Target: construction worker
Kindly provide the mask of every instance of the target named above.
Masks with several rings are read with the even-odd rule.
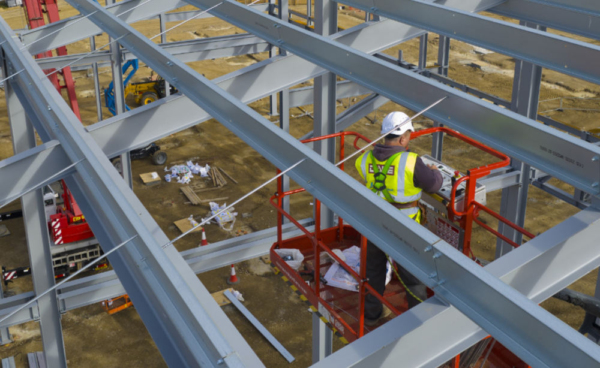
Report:
[[[392,112],[385,117],[382,123],[381,135],[397,127],[399,127],[384,138],[384,143],[375,145],[373,150],[363,153],[356,161],[355,166],[369,189],[397,208],[402,213],[420,223],[422,214],[418,206],[418,201],[421,197],[422,190],[432,194],[441,188],[443,181],[441,174],[435,165],[426,166],[418,155],[407,150],[411,132],[415,132],[412,122],[403,123],[410,118],[402,112]],[[387,255],[369,241],[367,248],[367,256],[366,275],[370,284],[380,295],[384,295],[385,287]],[[415,277],[399,266],[398,272],[404,284],[409,290],[407,294],[409,309],[426,298],[426,287]],[[391,313],[374,295],[367,294],[365,304],[365,324],[374,325],[380,319],[387,317]]]

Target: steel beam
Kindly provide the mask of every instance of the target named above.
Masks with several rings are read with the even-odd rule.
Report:
[[[565,9],[575,9],[586,12],[594,14],[600,14],[600,6],[597,1],[591,0],[530,0],[530,1],[542,4],[550,4],[560,6]]]
[[[16,70],[24,70],[14,78],[17,94],[29,114],[37,116],[33,121],[43,141],[53,138],[58,139],[72,162],[81,161],[75,174],[66,180],[95,235],[106,252],[120,244],[128,244],[109,258],[152,337],[161,351],[166,362],[173,366],[240,366],[244,364],[262,366],[260,361],[173,246],[162,248],[169,240],[138,199],[118,175],[104,154],[88,134],[62,98],[31,57],[20,52],[21,45],[13,39],[14,35],[4,20],[0,20],[0,36],[6,56]]]
[[[181,252],[181,256],[185,259],[190,268],[197,274],[209,271],[268,254],[271,247],[277,240],[276,228],[270,228],[243,236],[229,239],[201,247],[195,248]],[[61,314],[75,309],[104,301],[127,293],[114,271],[109,271],[68,282],[58,288],[58,295],[59,309]],[[0,318],[25,303],[33,297],[33,293],[23,293],[0,302]],[[0,326],[10,326],[27,322],[38,320],[39,316],[37,303],[34,304],[16,317],[4,322]],[[282,230],[284,238],[289,238],[301,235],[301,231],[292,224],[284,224]],[[298,221],[310,231],[314,230],[312,218]]]
[[[21,34],[20,36],[26,50],[33,55],[50,50],[102,33],[101,29],[87,19],[81,19],[83,16],[76,16],[46,25]],[[114,14],[120,14],[127,12],[121,16],[122,20],[131,23],[154,17],[160,14],[187,5],[183,0],[169,0],[151,1],[133,10],[129,11],[146,0],[130,0],[117,3],[105,9]]]
[[[494,7],[507,1],[508,0],[433,0],[424,0],[424,2],[437,4],[442,5],[456,9],[465,11],[471,13],[476,13],[487,10]]]
[[[516,60],[515,67],[512,98],[511,99],[511,110],[531,119],[535,119],[538,114],[539,97],[543,68],[521,60]],[[530,179],[531,167],[527,164],[513,159],[511,163],[512,167],[521,172],[519,185],[503,189],[501,201],[500,215],[520,227],[524,227]],[[500,221],[497,228],[500,233],[518,244],[522,243],[523,235]],[[512,250],[511,245],[498,238],[496,244],[496,259]],[[521,25],[545,31],[545,27],[521,22]]]
[[[84,0],[68,0],[82,13],[89,14],[92,21],[103,25],[110,36],[122,35],[121,42],[133,51],[153,69],[157,71],[195,102],[280,169],[298,162],[304,162],[290,173],[290,177],[342,217],[426,284],[485,329],[520,357],[534,365],[547,366],[575,361],[585,365],[600,364],[600,355],[593,344],[503,282],[492,277],[480,267],[448,244],[395,210],[362,185],[352,180],[345,174],[272,124],[259,114],[183,64],[173,60],[161,49],[134,29],[103,10],[99,5]],[[218,17],[227,17],[228,21],[244,25],[248,23],[268,29],[276,22],[279,27],[273,29],[287,33],[286,24],[232,2],[224,2],[213,10]],[[188,0],[193,4],[205,9],[213,3]],[[554,347],[559,345],[563,347],[559,353]],[[245,22],[240,22],[238,17],[243,16]],[[539,336],[545,337],[541,342]]]
[[[399,316],[353,343],[339,350],[315,367],[396,367],[401,360],[403,367],[438,367],[489,335],[452,306],[449,306],[436,298],[430,299]],[[600,211],[589,209],[577,214],[501,258],[484,267],[491,275],[499,278],[536,303],[540,303],[585,275],[600,265],[600,253],[596,246],[597,233],[600,228]],[[577,366],[574,362],[566,366]],[[537,338],[544,339],[544,335]]]
[[[600,39],[600,13],[589,13],[577,9],[561,7],[550,3],[518,0],[509,0],[488,10],[492,13],[513,18],[520,20],[542,25],[547,27],[582,36],[594,39]]]
[[[108,157],[114,157],[125,151],[146,145],[162,137],[188,128],[210,118],[209,114],[204,111],[186,97],[179,95],[159,100],[150,105],[140,107],[119,117],[110,118],[86,128]],[[288,55],[267,60],[215,79],[216,84],[245,103],[250,103],[273,93],[292,86],[325,73],[326,69],[320,68],[294,55]],[[344,32],[336,33],[332,38],[338,42],[368,53],[374,53],[423,34],[421,30],[391,21],[384,21],[357,26]],[[259,78],[265,75],[277,75],[279,78]],[[310,104],[311,95],[306,94],[304,98]],[[292,92],[290,104],[294,104],[294,92]],[[167,125],[163,123],[168,120],[172,123]],[[179,119],[171,119],[175,115]]]
[[[408,24],[455,39],[491,50],[553,70],[598,84],[600,80],[600,72],[592,67],[594,60],[600,61],[600,47],[564,37],[528,29],[509,23],[427,2],[416,0],[411,1],[377,0],[374,5],[373,0],[347,0],[345,4],[378,14],[384,17]],[[566,52],[555,52],[555,50],[563,50]],[[517,38],[521,42],[512,42]]]
[[[63,172],[65,176],[74,173],[75,169],[68,169],[71,163],[64,150],[57,141],[51,141],[31,149],[24,151],[4,160],[0,161],[0,192],[0,207],[37,188],[40,188],[57,180],[56,173]]]
[[[245,34],[239,35],[231,35],[192,40],[177,42],[161,43],[160,46],[180,60],[184,62],[190,62],[246,54],[252,54],[267,51],[269,45],[256,36]],[[84,54],[71,54],[66,56],[60,56],[49,58],[44,58],[36,60],[42,69],[60,68],[81,58]],[[100,63],[100,66],[109,66],[110,60],[110,51],[101,51],[93,54],[73,64],[76,69],[87,67],[92,63]],[[126,49],[122,50],[124,61],[136,59],[135,55]]]
[[[196,16],[202,11],[196,10],[192,11],[175,12],[165,13],[164,18],[165,22],[169,22],[184,21],[191,18],[195,17],[195,19],[199,19],[215,17],[209,13],[202,14],[204,15]],[[263,12],[268,11],[269,5],[264,3],[260,3],[258,4],[248,5],[256,10]]]

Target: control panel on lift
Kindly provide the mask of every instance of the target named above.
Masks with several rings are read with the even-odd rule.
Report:
[[[428,229],[456,248],[462,251],[463,230],[455,223],[448,219],[448,211],[446,206],[450,201],[452,188],[456,180],[460,179],[464,175],[453,168],[444,163],[439,161],[428,155],[420,156],[426,165],[435,165],[443,176],[443,185],[437,193],[431,195],[424,192],[421,200],[427,209],[426,214],[426,225]],[[456,203],[454,208],[458,211],[463,211],[464,200],[465,196],[465,181],[458,186],[455,198]],[[475,200],[484,205],[486,204],[486,190],[484,185],[477,183],[476,188]]]

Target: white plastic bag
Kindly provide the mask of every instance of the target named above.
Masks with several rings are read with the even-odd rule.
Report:
[[[235,208],[231,208],[221,213],[215,218],[218,224],[223,230],[228,231],[232,230],[236,220],[237,212],[231,212]],[[227,204],[220,206],[214,202],[209,203],[211,210],[211,214],[216,215],[220,211],[226,208]],[[230,223],[230,225],[226,227],[226,223]]]
[[[328,270],[324,277],[327,282],[327,285],[351,291],[358,292],[358,282],[352,275],[336,262]],[[356,246],[352,246],[342,252],[345,257],[345,263],[353,269],[356,273],[360,273],[360,248]]]
[[[275,251],[279,256],[283,258],[287,256],[291,256],[293,260],[285,261],[292,269],[293,269],[297,271],[300,267],[304,261],[304,257],[302,253],[297,249],[275,249]]]

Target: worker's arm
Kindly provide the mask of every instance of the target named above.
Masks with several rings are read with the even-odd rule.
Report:
[[[442,175],[437,168],[433,165],[430,167],[425,164],[419,156],[416,161],[413,179],[415,186],[420,188],[428,193],[434,193],[440,190],[441,186],[442,188],[443,180]]]

